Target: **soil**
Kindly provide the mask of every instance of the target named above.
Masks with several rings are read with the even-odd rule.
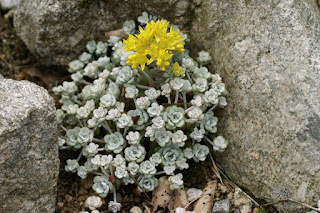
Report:
[[[10,14],[7,15],[7,20],[4,16],[3,12],[0,11],[0,74],[7,78],[14,78],[12,79],[18,78],[18,74],[26,67],[30,66],[34,61],[33,57],[29,52],[24,44],[16,35],[12,24],[13,18],[9,16]]]

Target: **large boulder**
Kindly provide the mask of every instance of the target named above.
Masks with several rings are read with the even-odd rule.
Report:
[[[106,39],[104,35],[107,31],[114,30],[121,28],[124,21],[130,19],[136,19],[144,11],[148,12],[153,15],[157,15],[168,19],[178,24],[185,24],[190,22],[193,5],[191,0],[154,0],[150,1],[132,0],[115,0],[111,1],[99,0],[22,0],[14,16],[14,25],[19,36],[24,42],[28,48],[43,64],[52,65],[65,65],[78,56],[84,49],[86,42],[91,39]]]
[[[20,2],[20,0],[0,0],[0,9],[4,10],[8,10],[18,6]]]
[[[290,0],[284,1],[276,0],[243,1],[225,0],[205,0],[195,13],[195,18],[191,34],[197,46],[208,50],[212,55],[213,59],[212,70],[218,73],[223,77],[229,91],[229,104],[223,111],[221,115],[220,128],[230,143],[229,147],[226,153],[219,155],[217,159],[230,177],[239,184],[248,189],[258,198],[268,201],[274,201],[284,198],[289,198],[315,205],[320,198],[320,76],[320,12],[316,0]],[[301,206],[288,202],[284,202],[276,205],[280,210],[287,212],[300,212]]]
[[[57,131],[55,118],[55,107],[54,102],[46,90],[32,83],[25,81],[17,81],[6,79],[0,79],[0,172],[0,212],[15,213],[37,213],[42,212],[49,213],[53,213],[55,209],[56,186],[58,177],[59,165],[57,137]]]

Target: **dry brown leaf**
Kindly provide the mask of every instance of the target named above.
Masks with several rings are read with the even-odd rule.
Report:
[[[205,188],[204,188],[202,196],[199,199],[195,204],[194,206],[194,210],[196,213],[211,212],[213,207],[214,196],[217,186],[217,180],[213,180],[209,182],[208,182]]]
[[[105,37],[108,39],[112,36],[116,36],[121,38],[122,39],[126,38],[127,36],[123,30],[122,27],[121,29],[110,31],[109,31],[105,33]]]
[[[170,184],[167,177],[166,176],[159,178],[159,182],[157,187],[153,192],[152,199],[153,213],[160,209],[165,209],[168,205],[171,199],[172,195],[172,191],[170,188]]]
[[[175,212],[175,209],[179,207],[180,207],[184,208],[187,204],[188,206],[188,199],[186,190],[182,189],[177,189],[179,190],[174,190],[171,200],[169,204],[169,209],[171,213]]]

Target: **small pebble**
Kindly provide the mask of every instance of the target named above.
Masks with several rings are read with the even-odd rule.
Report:
[[[81,187],[78,193],[79,195],[83,195],[87,194],[88,191],[85,189]]]
[[[254,208],[253,212],[251,213],[258,213],[259,212],[259,208]]]
[[[229,200],[225,199],[226,200],[221,200],[214,203],[213,210],[212,212],[215,213],[230,213],[231,211],[231,204]]]
[[[82,201],[86,200],[86,196],[79,196],[78,199],[78,201]]]
[[[65,194],[65,199],[67,202],[71,202],[73,199],[73,197],[72,196],[67,194],[66,196]]]
[[[233,199],[233,193],[232,192],[228,194],[227,197],[230,201],[231,200]]]
[[[130,209],[130,213],[143,213],[143,211],[141,210],[142,209],[136,206],[135,206]]]
[[[64,206],[64,203],[62,202],[58,202],[57,205],[60,209],[61,208]]]
[[[221,193],[228,193],[228,191],[229,191],[227,187],[221,184],[220,183],[219,189]]]
[[[240,208],[240,213],[251,213],[252,211],[252,207],[251,203],[247,203],[249,204],[246,204],[240,207],[239,210]]]
[[[239,209],[235,209],[234,212],[235,213],[241,213]]]

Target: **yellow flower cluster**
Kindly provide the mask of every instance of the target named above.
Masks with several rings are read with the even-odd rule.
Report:
[[[168,29],[169,22],[162,20],[148,22],[144,30],[140,25],[139,28],[139,34],[129,35],[128,39],[123,41],[124,45],[122,48],[127,51],[134,51],[134,54],[131,54],[128,58],[127,64],[133,68],[137,68],[140,64],[141,69],[144,70],[146,64],[148,65],[154,62],[160,69],[164,71],[170,64],[169,60],[173,55],[172,51],[183,52],[185,51],[184,46],[184,38],[181,37],[179,30],[173,30],[171,26],[169,30]],[[180,70],[177,63],[174,68],[178,71],[176,72],[181,72],[182,67]]]
[[[174,73],[175,76],[183,76],[185,73],[183,68],[179,66],[179,63],[177,62],[175,62],[172,67],[172,69]]]

